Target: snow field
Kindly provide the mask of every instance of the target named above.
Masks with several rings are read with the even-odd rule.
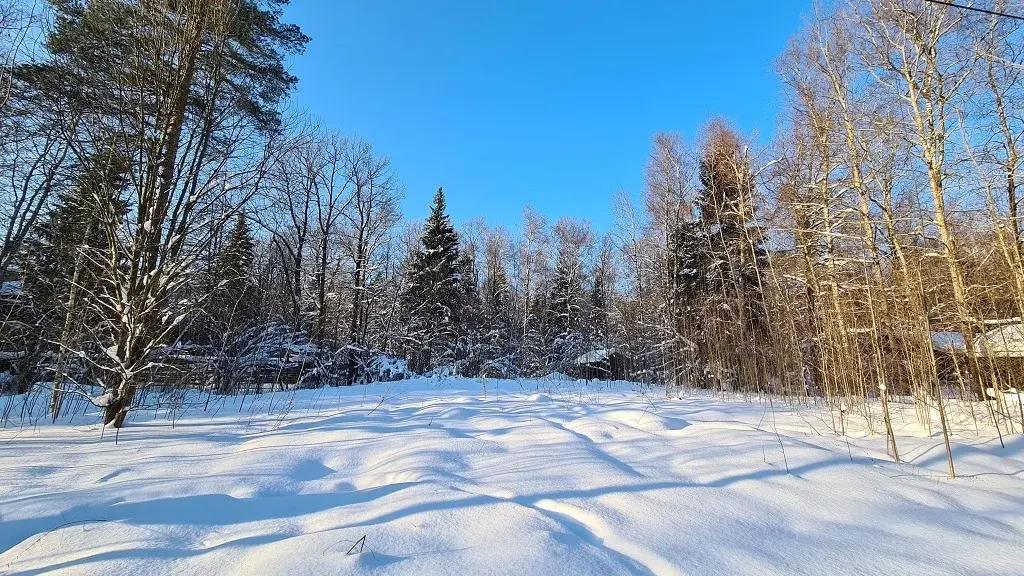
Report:
[[[994,438],[965,432],[954,437],[959,480],[945,480],[946,457],[937,428],[931,437],[909,418],[895,417],[904,464],[891,463],[883,435],[843,438],[825,430],[829,416],[809,407],[799,411],[697,395],[666,401],[663,390],[641,391],[627,384],[487,381],[487,398],[479,380],[420,381],[264,395],[240,408],[236,397],[176,416],[174,427],[164,414],[143,414],[115,437],[111,429],[102,434],[94,414],[53,425],[10,427],[0,432],[0,573],[11,574],[654,574],[1018,574],[1024,561],[1024,435],[1007,436],[1004,450]]]

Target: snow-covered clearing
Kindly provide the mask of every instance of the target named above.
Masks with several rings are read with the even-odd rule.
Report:
[[[893,464],[886,455],[884,435],[843,438],[827,431],[828,414],[698,396],[668,401],[658,389],[645,394],[625,384],[588,386],[571,382],[489,382],[485,400],[479,380],[421,381],[265,395],[239,409],[237,400],[177,417],[173,427],[164,414],[144,416],[120,431],[117,445],[109,428],[102,437],[95,416],[77,416],[70,422],[0,430],[0,573],[15,574],[475,574],[1018,574],[1024,571],[1024,435],[1007,436],[1004,450],[995,439],[966,432],[954,438],[959,480],[946,480],[946,458],[937,429],[933,438],[911,423],[911,410],[895,417],[904,464]]]

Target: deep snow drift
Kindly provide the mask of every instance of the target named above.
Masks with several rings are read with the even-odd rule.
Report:
[[[628,385],[587,385],[569,382],[488,382],[486,400],[479,380],[421,381],[265,395],[239,409],[236,399],[177,417],[173,427],[163,412],[142,418],[121,431],[115,446],[113,429],[101,433],[95,415],[77,416],[70,422],[0,430],[0,573],[19,574],[448,574],[913,574],[1020,573],[1024,568],[1024,435],[1007,436],[1005,450],[992,438],[965,431],[954,438],[960,480],[947,481],[942,440],[912,425],[912,408],[895,415],[904,465],[890,462],[882,435],[847,440],[827,430],[830,418],[813,407],[799,411],[697,395],[669,401],[656,389],[645,393]]]

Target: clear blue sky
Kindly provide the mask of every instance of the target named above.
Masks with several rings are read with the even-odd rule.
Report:
[[[305,54],[295,59],[291,68],[301,81],[294,101],[333,129],[371,141],[379,152],[390,156],[408,192],[403,208],[408,218],[423,218],[436,187],[444,185],[455,221],[483,216],[489,223],[515,226],[526,203],[553,219],[563,215],[588,218],[599,230],[612,226],[611,198],[618,188],[639,194],[652,136],[659,130],[679,130],[690,141],[699,125],[718,114],[767,141],[774,129],[781,88],[773,72],[774,62],[810,7],[810,0],[659,1],[559,0],[294,0],[285,15],[313,38]]]

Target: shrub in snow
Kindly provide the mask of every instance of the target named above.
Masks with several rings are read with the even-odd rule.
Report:
[[[364,371],[359,381],[362,383],[381,382],[388,382],[409,379],[416,376],[409,368],[406,360],[381,353],[376,353]]]

